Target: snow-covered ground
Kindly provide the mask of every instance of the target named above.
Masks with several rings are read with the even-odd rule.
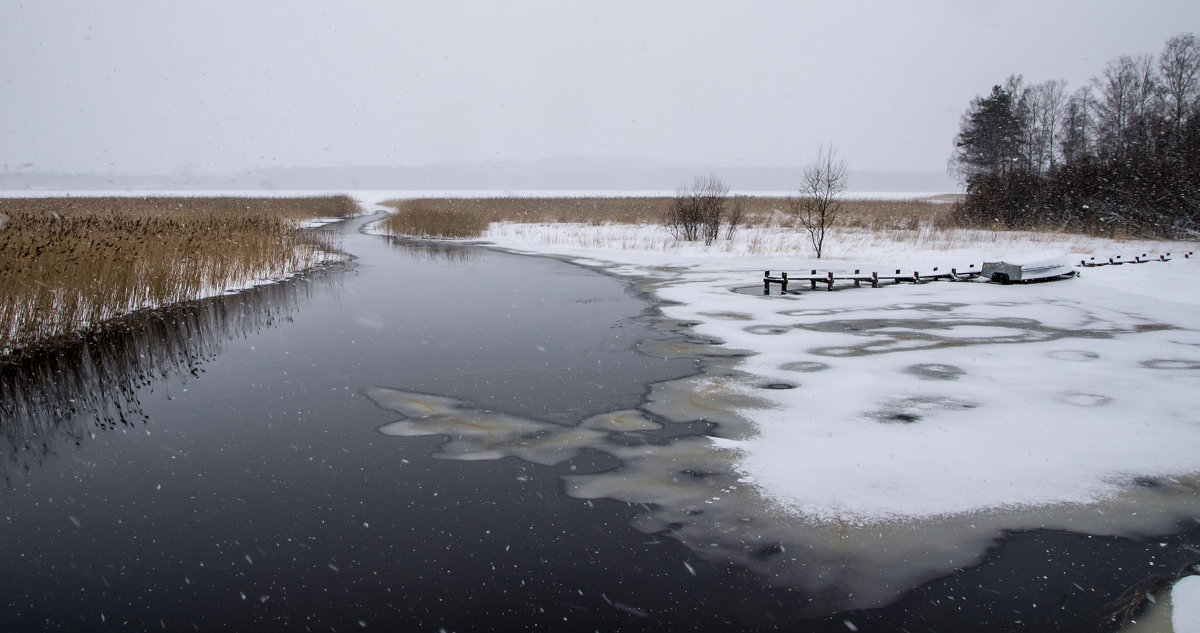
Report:
[[[742,472],[782,507],[812,519],[863,522],[894,518],[924,518],[1005,507],[1087,504],[1113,498],[1136,477],[1188,476],[1200,471],[1200,417],[1194,410],[1193,390],[1200,382],[1200,260],[1180,257],[1190,243],[1146,243],[1028,235],[954,234],[953,246],[934,235],[909,241],[851,233],[833,237],[834,258],[811,260],[800,235],[773,233],[770,249],[760,246],[768,231],[747,230],[732,242],[680,246],[660,228],[496,225],[484,239],[512,251],[561,255],[626,276],[654,279],[669,317],[696,322],[695,332],[751,354],[738,368],[750,376],[745,390],[768,384],[799,387],[754,392],[773,406],[744,412],[757,429],[756,437],[721,445],[739,451]],[[1039,258],[1056,251],[1071,261],[1096,256],[1177,253],[1169,262],[1081,269],[1080,278],[1046,284],[936,283],[765,297],[733,293],[738,288],[760,288],[763,270],[933,270],[1000,260]]]
[[[696,378],[689,384],[696,397],[708,397],[715,388],[746,425],[715,429],[711,449],[731,461],[744,488],[783,525],[798,523],[846,540],[840,553],[860,560],[860,577],[874,569],[892,589],[972,563],[1001,530],[1055,528],[1098,534],[1169,531],[1181,520],[1200,518],[1200,418],[1193,389],[1200,388],[1200,256],[1183,258],[1197,243],[1122,241],[1061,235],[975,231],[835,231],[822,260],[814,259],[805,235],[776,227],[746,228],[711,245],[678,242],[660,226],[496,224],[482,239],[505,250],[557,256],[637,280],[661,299],[663,312],[724,349],[748,352],[726,367],[721,377]],[[808,291],[762,297],[762,271],[920,271],[1059,256],[1068,261],[1171,252],[1171,261],[1080,269],[1080,277],[1051,283],[1005,286],[984,281]],[[863,604],[886,599],[889,589],[864,588]],[[941,572],[910,560],[943,556]],[[936,533],[940,543],[911,536],[923,531]]]
[[[1069,237],[959,232],[906,239],[849,232],[833,237],[832,257],[814,261],[799,234],[749,230],[712,246],[679,245],[661,228],[497,225],[484,238],[508,250],[559,255],[623,275],[655,280],[667,316],[695,323],[694,332],[750,354],[737,368],[747,375],[743,388],[772,405],[743,412],[758,432],[749,439],[722,442],[721,447],[738,451],[740,471],[781,507],[814,520],[864,522],[954,515],[998,508],[1097,503],[1117,497],[1136,480],[1200,474],[1200,422],[1191,390],[1200,384],[1200,260],[1180,256],[1195,244],[1127,242]],[[1169,262],[1081,269],[1080,278],[1053,283],[1005,286],[983,282],[904,285],[765,297],[732,292],[738,288],[760,288],[763,270],[907,271],[958,268],[989,261],[1041,258],[1056,252],[1071,261],[1097,256],[1176,253]],[[759,385],[790,385],[796,389],[755,389]]]

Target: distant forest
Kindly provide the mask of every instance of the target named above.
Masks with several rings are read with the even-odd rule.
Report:
[[[955,211],[962,223],[1012,229],[1062,229],[1104,235],[1185,238],[1200,238],[1200,40],[1192,33],[1170,38],[1159,55],[1122,56],[1110,62],[1090,83],[1069,93],[1063,79],[1029,86],[1018,74],[973,100],[962,117],[950,169],[966,187],[966,195]]]

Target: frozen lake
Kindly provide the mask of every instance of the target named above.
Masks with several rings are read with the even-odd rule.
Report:
[[[919,587],[887,587],[887,606],[854,608],[857,576],[840,583],[792,582],[788,578],[841,573],[859,549],[899,547],[895,542],[863,540],[860,529],[843,546],[802,552],[774,540],[718,541],[723,521],[757,522],[770,508],[706,509],[740,482],[702,435],[739,433],[721,414],[736,396],[720,391],[722,354],[687,336],[688,325],[659,317],[633,284],[552,259],[508,255],[473,246],[389,242],[357,232],[361,219],[343,227],[345,249],[358,258],[349,268],[207,304],[174,324],[153,324],[107,346],[109,374],[70,376],[94,394],[103,383],[111,422],[82,415],[64,424],[4,422],[11,448],[0,503],[0,630],[93,629],[470,630],[992,630],[1102,631],[1114,598],[1139,581],[1182,566],[1198,530],[1151,538],[1095,537],[1046,530],[1012,533],[993,541],[979,564],[923,579]],[[939,541],[936,523],[903,541]],[[823,542],[840,538],[836,531],[812,535]],[[73,396],[61,383],[59,405]],[[756,534],[732,525],[725,533]]]

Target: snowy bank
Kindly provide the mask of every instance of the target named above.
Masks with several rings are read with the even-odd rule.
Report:
[[[1043,258],[1056,253],[1073,262],[1091,256],[1177,253],[1197,247],[1188,243],[1126,242],[1066,235],[972,231],[836,232],[823,260],[812,260],[803,234],[775,228],[745,229],[712,245],[677,242],[662,226],[494,224],[483,240],[512,251],[562,256],[615,273],[654,282],[668,317],[696,323],[694,331],[727,347],[753,352],[738,368],[748,376],[742,388],[774,406],[743,412],[757,430],[757,436],[722,446],[737,448],[741,472],[783,508],[819,520],[871,521],[961,514],[996,508],[1096,503],[1117,497],[1135,481],[1200,474],[1200,424],[1189,389],[1200,384],[1200,260],[1175,257],[1169,262],[1084,269],[1079,279],[1021,287],[981,283],[939,283],[767,297],[735,293],[733,289],[760,286],[762,270],[945,269],[999,259]],[[758,384],[786,384],[796,389],[756,390]]]
[[[1067,235],[973,231],[836,231],[822,260],[813,260],[804,234],[775,227],[745,228],[712,244],[681,243],[656,226],[493,224],[482,240],[510,251],[557,256],[631,279],[658,297],[664,315],[707,342],[708,375],[654,388],[643,409],[667,419],[705,419],[715,424],[705,454],[692,442],[619,454],[626,467],[600,477],[568,479],[567,492],[585,498],[608,497],[657,507],[635,524],[649,533],[668,529],[705,556],[735,561],[774,579],[851,606],[880,605],[919,583],[976,563],[1002,531],[1045,528],[1106,535],[1165,533],[1200,515],[1200,419],[1192,392],[1200,383],[1200,260],[1178,256],[1197,244],[1106,240]],[[1082,269],[1080,278],[1012,287],[984,281],[889,285],[881,287],[762,296],[762,271],[930,270],[1056,256],[1068,260],[1173,253],[1172,261]],[[728,463],[735,475],[716,486],[680,481],[674,474],[685,461],[714,474]],[[794,552],[805,552],[803,566],[785,552]]]
[[[753,353],[737,368],[748,375],[743,388],[775,406],[744,412],[757,429],[757,436],[737,442],[742,473],[780,506],[817,520],[870,521],[960,514],[995,508],[1096,503],[1117,497],[1137,481],[1200,473],[1200,424],[1188,389],[1200,383],[1200,260],[1177,257],[1168,262],[1085,269],[1079,279],[1025,286],[1003,286],[987,283],[939,283],[767,297],[735,293],[733,289],[760,286],[762,270],[943,269],[994,259],[1038,257],[1057,251],[1073,262],[1092,254],[1182,251],[1194,244],[1123,242],[1089,238],[959,231],[945,238],[933,233],[908,240],[846,232],[834,239],[836,257],[815,261],[805,256],[802,235],[774,231],[768,249],[766,232],[745,231],[740,241],[681,245],[658,227],[613,227],[497,225],[484,238],[508,250],[559,255],[625,275],[654,280],[668,317],[695,322],[695,333]],[[756,390],[757,384],[790,385],[796,389]]]

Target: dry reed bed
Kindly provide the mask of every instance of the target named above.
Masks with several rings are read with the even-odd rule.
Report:
[[[572,223],[593,225],[618,224],[642,225],[662,223],[674,200],[669,197],[578,197],[544,198],[500,197],[496,198],[435,198],[385,201],[384,205],[394,208],[398,211],[380,224],[387,234],[423,237],[462,238],[479,237],[493,223]],[[921,226],[950,228],[952,205],[938,199],[891,200],[849,199],[843,202],[841,226],[874,230],[915,229]],[[794,220],[788,212],[790,202],[785,198],[757,197],[737,197],[743,209],[742,227],[792,226]]]
[[[723,253],[760,256],[812,256],[807,235],[789,212],[788,198],[748,197],[738,199],[744,209],[743,223],[730,239],[727,229],[709,248],[700,243],[679,241],[661,223],[673,200],[669,197],[639,197],[545,198],[500,197],[494,198],[437,198],[385,201],[398,211],[385,222],[383,231],[395,235],[434,237],[487,237],[511,242],[587,248],[680,253]],[[883,251],[894,253],[930,251],[957,252],[975,245],[999,252],[1037,248],[1084,253],[1151,249],[1162,247],[1148,242],[1106,239],[1062,231],[1061,227],[1049,226],[1032,231],[993,230],[989,227],[964,227],[956,221],[954,204],[962,198],[959,194],[916,199],[848,199],[828,245],[828,256],[837,259],[854,259],[864,252]],[[547,230],[547,224],[571,223],[570,228]]]
[[[227,291],[258,280],[284,277],[319,263],[334,248],[329,234],[296,228],[299,222],[319,217],[345,217],[359,213],[355,202],[346,196],[298,198],[168,197],[26,198],[0,199],[0,360],[19,349],[44,344],[55,338],[74,335],[89,327],[137,309],[169,305]]]

